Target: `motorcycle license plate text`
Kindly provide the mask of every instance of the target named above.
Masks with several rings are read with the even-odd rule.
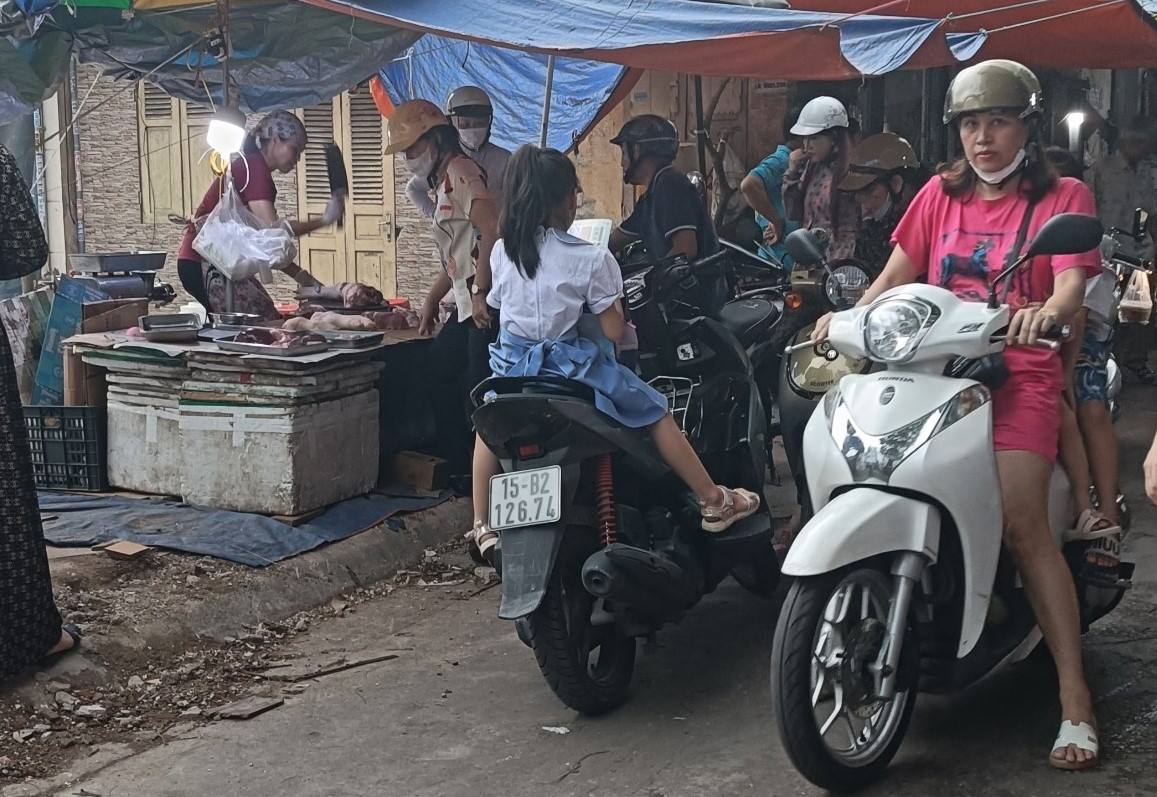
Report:
[[[494,476],[490,483],[490,528],[496,531],[512,528],[555,523],[561,519],[562,488],[560,467],[553,467]]]

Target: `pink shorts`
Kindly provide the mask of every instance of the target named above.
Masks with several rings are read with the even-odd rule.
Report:
[[[994,445],[995,451],[1027,451],[1042,455],[1050,464],[1056,461],[1061,423],[1061,383],[1059,363],[1054,379],[1051,374],[1033,370],[1026,373],[1016,368],[1016,363],[1009,363],[1011,372],[1008,381],[993,393],[993,425]]]

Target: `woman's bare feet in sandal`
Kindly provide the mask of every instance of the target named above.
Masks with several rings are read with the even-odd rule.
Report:
[[[760,499],[758,495],[745,489],[733,489],[717,485],[718,497],[717,501],[712,503],[700,502],[700,510],[702,518],[702,528],[709,533],[722,533],[741,520],[753,514],[759,509]]]
[[[1054,768],[1066,770],[1079,770],[1088,769],[1099,765],[1099,745],[1097,725],[1090,696],[1086,693],[1084,697],[1070,701],[1062,701],[1062,721],[1059,733],[1052,750],[1049,762]]]

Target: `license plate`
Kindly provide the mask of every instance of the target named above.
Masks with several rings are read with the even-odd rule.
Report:
[[[557,523],[561,518],[562,487],[560,466],[505,474],[493,477],[490,483],[490,528],[497,531],[510,528]]]

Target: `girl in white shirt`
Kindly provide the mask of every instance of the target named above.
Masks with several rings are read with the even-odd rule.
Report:
[[[716,485],[668,411],[667,399],[614,359],[612,353],[578,334],[577,327],[585,305],[596,317],[603,333],[612,341],[620,340],[626,327],[622,306],[622,277],[617,262],[606,248],[593,246],[566,233],[576,217],[579,186],[573,163],[559,151],[526,145],[514,153],[507,170],[505,199],[500,221],[500,240],[491,253],[492,286],[486,301],[501,314],[499,340],[491,348],[491,368],[495,375],[513,377],[546,374],[572,379],[593,388],[598,409],[629,428],[648,428],[662,458],[697,496],[706,532],[719,533],[758,510],[760,498],[753,492]],[[485,556],[497,542],[497,535],[486,527],[489,481],[499,470],[498,459],[479,437],[476,441],[473,472],[474,528],[471,535]]]

